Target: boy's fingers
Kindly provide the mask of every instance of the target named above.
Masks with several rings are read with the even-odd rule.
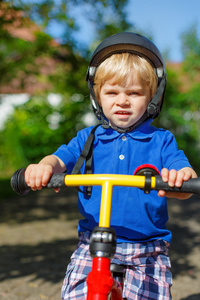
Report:
[[[29,184],[30,186],[30,174],[31,170],[30,166],[28,166],[25,171],[25,180],[28,186]]]
[[[48,170],[44,172],[42,180],[42,186],[46,186],[49,181],[51,176],[52,176],[52,171],[49,170],[48,172]]]
[[[29,165],[26,170],[25,175],[25,179],[27,183],[27,185],[31,187],[32,190],[41,190],[43,186],[46,186],[53,172],[53,170],[51,166],[36,164],[38,165]]]
[[[40,190],[42,187],[43,172],[43,169],[42,168],[38,168],[37,170],[36,168],[36,171],[34,175],[35,177],[35,184],[36,188]]]
[[[169,178],[169,173],[168,169],[164,168],[161,170],[162,181],[163,180],[165,182],[167,182]]]
[[[165,191],[161,190],[158,191],[158,196],[160,197],[164,197],[166,193]]]
[[[185,173],[183,171],[179,171],[178,173],[177,171],[177,176],[175,185],[178,187],[181,187],[184,179]]]
[[[190,172],[184,172],[183,180],[185,181],[189,180],[192,176],[192,173]]]
[[[169,178],[168,183],[170,187],[174,187],[175,185],[175,184],[177,177],[177,171],[175,170],[170,170],[169,174]]]

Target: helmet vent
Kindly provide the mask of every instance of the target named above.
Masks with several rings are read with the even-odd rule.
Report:
[[[92,66],[89,68],[89,76],[93,77],[94,76],[96,71],[96,67]]]
[[[91,95],[90,96],[90,97],[92,104],[95,109],[97,109],[97,107],[95,102]]]
[[[157,68],[157,74],[158,78],[162,78],[163,76],[163,69],[164,68],[161,67]]]

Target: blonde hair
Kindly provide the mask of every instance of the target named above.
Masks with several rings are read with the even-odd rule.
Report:
[[[118,54],[114,54],[109,57],[101,63],[97,69],[94,80],[94,91],[98,102],[100,103],[100,94],[101,88],[105,82],[110,81],[114,84],[118,84],[124,87],[128,86],[133,83],[135,74],[137,76],[138,80],[149,88],[150,92],[150,97],[153,98],[157,88],[158,83],[158,79],[156,74],[153,68],[148,61],[144,58],[134,54],[130,53],[122,53]]]

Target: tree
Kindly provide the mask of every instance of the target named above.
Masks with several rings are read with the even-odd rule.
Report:
[[[45,155],[53,152],[62,141],[66,143],[76,134],[77,130],[83,128],[83,115],[89,111],[89,95],[85,77],[91,50],[77,42],[74,34],[78,29],[76,18],[72,16],[73,6],[79,4],[86,10],[89,8],[91,12],[88,21],[95,26],[95,30],[96,34],[95,39],[101,39],[105,35],[115,33],[129,28],[124,11],[127,0],[117,1],[66,1],[62,0],[58,1],[44,1],[36,2],[32,1],[25,5],[25,1],[15,1],[4,1],[6,12],[1,20],[3,25],[0,32],[4,46],[2,49],[0,46],[0,55],[4,63],[0,67],[1,73],[5,74],[0,79],[0,85],[6,81],[9,82],[15,76],[21,75],[22,88],[28,74],[32,72],[37,76],[37,80],[44,80],[40,74],[40,67],[45,58],[52,59],[56,62],[53,73],[49,74],[46,78],[51,85],[48,89],[48,92],[54,93],[61,96],[62,100],[58,106],[51,106],[47,100],[47,92],[33,94],[28,102],[22,106],[16,107],[13,115],[8,119],[4,129],[0,133],[2,144],[0,151],[2,158],[0,161],[0,168],[5,171],[6,167],[10,174],[17,168],[32,162],[37,162]],[[10,33],[8,25],[13,25],[15,21],[16,12],[19,13],[20,22],[24,25],[37,24],[37,28],[33,32],[34,39],[30,41],[15,37]],[[52,21],[62,25],[63,29],[60,43],[52,43],[52,39],[48,33],[48,29]],[[11,17],[7,21],[8,12],[13,11]],[[39,64],[37,64],[38,57],[40,57]]]
[[[41,62],[37,62],[36,58],[43,57],[45,52],[46,56],[52,55],[53,50],[50,36],[44,33],[28,18],[24,16],[19,7],[12,7],[6,3],[2,2],[0,4],[0,38],[1,42],[0,47],[0,86],[2,87],[10,82],[15,78],[19,81],[19,85],[22,91],[25,86],[25,82],[30,75],[39,75],[40,72]],[[21,30],[21,38],[19,36]]]
[[[191,77],[192,78],[196,77],[194,76],[200,73],[200,41],[199,36],[197,30],[197,24],[193,24],[188,30],[181,35],[182,43],[182,49],[184,57],[184,67],[185,71],[189,73]]]
[[[200,100],[199,96],[200,92],[200,85],[199,81],[200,77],[200,40],[199,35],[197,31],[197,24],[193,24],[186,32],[182,34],[182,40],[184,59],[183,67],[191,83],[191,88],[185,93],[182,96],[184,100],[184,105],[186,105],[185,114],[184,113],[186,123],[185,124],[185,130],[182,138],[187,144],[187,151],[189,156],[192,163],[197,169],[200,173],[200,160],[199,156],[200,144],[200,134],[199,136],[200,128]]]
[[[169,129],[175,135],[179,148],[183,149],[190,162],[197,172],[200,172],[200,160],[199,156],[200,144],[200,97],[199,99],[200,89],[199,79],[200,73],[200,41],[197,32],[196,27],[192,26],[188,31],[182,34],[182,43],[184,58],[182,72],[182,77],[186,78],[190,84],[190,88],[186,91],[180,91],[181,83],[176,72],[175,72],[170,69],[167,70],[168,78],[165,100],[162,112],[159,118],[155,123],[159,126]]]
[[[45,79],[40,77],[41,69],[41,65],[45,63],[45,58],[52,58],[56,61],[55,72],[49,76],[48,80],[51,84],[51,91],[58,92],[62,92],[72,86],[72,81],[77,93],[77,88],[83,87],[83,78],[85,81],[85,72],[90,54],[90,50],[86,49],[84,45],[80,43],[75,34],[79,30],[78,19],[73,13],[76,8],[81,6],[82,11],[86,11],[85,20],[94,28],[95,36],[95,40],[99,40],[108,35],[121,31],[130,29],[130,25],[126,18],[125,9],[127,0],[109,1],[100,0],[96,1],[92,0],[86,1],[68,0],[52,1],[54,0],[30,1],[17,0],[13,1],[5,1],[0,4],[1,23],[0,30],[0,36],[2,45],[0,48],[0,57],[1,59],[0,72],[4,76],[0,76],[0,86],[11,81],[14,77],[21,80],[21,86],[23,90],[28,75],[33,74],[37,75],[37,80],[41,81]],[[62,33],[59,37],[59,43],[54,43],[49,34],[49,28],[53,25],[62,27]],[[21,37],[16,39],[16,31],[13,37],[13,28],[20,29],[24,27],[28,28],[31,35],[28,39]],[[84,21],[83,13],[81,17]]]

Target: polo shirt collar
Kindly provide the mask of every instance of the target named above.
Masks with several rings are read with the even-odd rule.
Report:
[[[115,130],[111,128],[105,129],[100,126],[98,127],[97,131],[97,135],[100,140],[110,140],[115,139],[119,137],[124,135],[128,135],[134,139],[145,139],[150,138],[152,137],[154,132],[155,132],[155,127],[151,126],[150,124],[152,123],[153,119],[149,119],[131,131],[129,132],[124,133],[120,133]]]

